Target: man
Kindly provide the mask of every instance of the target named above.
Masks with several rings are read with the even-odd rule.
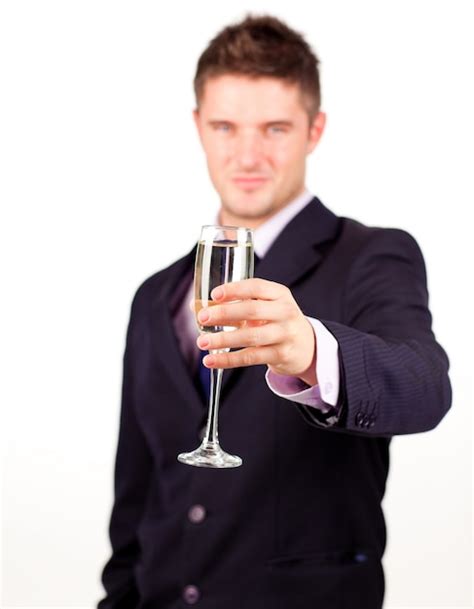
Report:
[[[107,595],[99,609],[172,608],[196,604],[206,609],[343,608],[377,609],[382,606],[385,585],[381,561],[385,545],[385,526],[381,506],[388,471],[390,439],[392,435],[426,431],[436,426],[449,408],[451,399],[447,357],[432,334],[423,260],[416,242],[404,231],[366,227],[352,220],[337,217],[305,190],[305,162],[323,134],[325,117],[320,108],[318,61],[302,37],[272,17],[246,18],[242,23],[223,29],[199,59],[195,82],[197,105],[195,120],[213,183],[221,199],[219,223],[255,228],[255,247],[259,260],[255,279],[222,286],[212,294],[217,304],[199,313],[203,325],[252,321],[234,332],[197,336],[187,302],[192,278],[194,252],[147,280],[139,289],[133,302],[124,361],[123,396],[115,478],[115,499],[110,528],[113,553],[102,574]],[[177,462],[177,454],[194,448],[206,419],[206,406],[194,380],[198,375],[199,351],[226,347],[234,350],[203,358],[206,368],[230,368],[224,378],[219,430],[224,448],[243,457],[243,467],[227,470],[190,467]]]

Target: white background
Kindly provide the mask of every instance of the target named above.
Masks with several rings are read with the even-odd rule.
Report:
[[[193,75],[198,54],[219,28],[250,10],[273,12],[304,33],[322,59],[323,106],[328,114],[327,130],[308,167],[308,185],[334,211],[370,224],[405,228],[417,238],[426,257],[435,333],[451,357],[454,406],[442,424],[431,433],[394,438],[385,508],[388,524],[388,545],[384,563],[387,577],[386,607],[471,607],[472,549],[471,366],[472,271],[466,260],[471,253],[473,188],[472,1],[315,1],[196,2],[26,1],[0,3],[0,96],[2,297],[3,517],[3,606],[92,606],[102,594],[98,576],[109,554],[107,527],[112,498],[112,472],[117,433],[122,351],[131,298],[140,281],[191,249],[201,224],[213,219],[217,204],[191,122]]]

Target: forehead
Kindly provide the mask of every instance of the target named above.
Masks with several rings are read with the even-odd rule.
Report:
[[[257,122],[277,120],[297,120],[306,115],[300,88],[297,84],[288,83],[282,79],[269,77],[261,77],[253,78],[241,75],[233,75],[229,74],[210,78],[206,81],[199,107],[200,113],[211,119],[233,120],[245,122]]]

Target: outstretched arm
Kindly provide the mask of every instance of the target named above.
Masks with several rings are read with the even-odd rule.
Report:
[[[447,373],[449,361],[432,334],[424,263],[420,250],[412,237],[402,230],[377,230],[351,265],[344,292],[345,314],[343,323],[321,320],[339,343],[341,386],[339,400],[343,415],[331,429],[349,432],[387,436],[425,431],[436,426],[450,407],[451,391]],[[314,363],[319,353],[310,324],[285,286],[260,279],[252,279],[220,286],[211,295],[218,304],[200,311],[201,321],[206,324],[242,326],[236,331],[202,335],[198,340],[199,348],[214,349],[241,347],[239,351],[208,355],[203,362],[209,367],[223,368],[264,364],[278,374],[298,377],[310,385],[317,383]],[[299,406],[307,421],[316,425],[322,424],[320,414],[305,406]]]

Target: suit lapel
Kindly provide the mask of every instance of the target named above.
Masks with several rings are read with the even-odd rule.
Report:
[[[179,344],[174,329],[172,314],[173,306],[182,288],[187,286],[186,275],[191,279],[196,247],[191,252],[172,266],[168,271],[168,276],[165,281],[154,305],[152,317],[153,339],[155,350],[160,361],[173,381],[176,391],[195,412],[202,415],[203,403],[194,384],[191,371],[181,352]]]
[[[285,228],[277,238],[259,265],[257,276],[291,287],[307,273],[319,264],[323,256],[324,249],[323,245],[334,238],[338,232],[340,219],[331,212],[315,197]]]

